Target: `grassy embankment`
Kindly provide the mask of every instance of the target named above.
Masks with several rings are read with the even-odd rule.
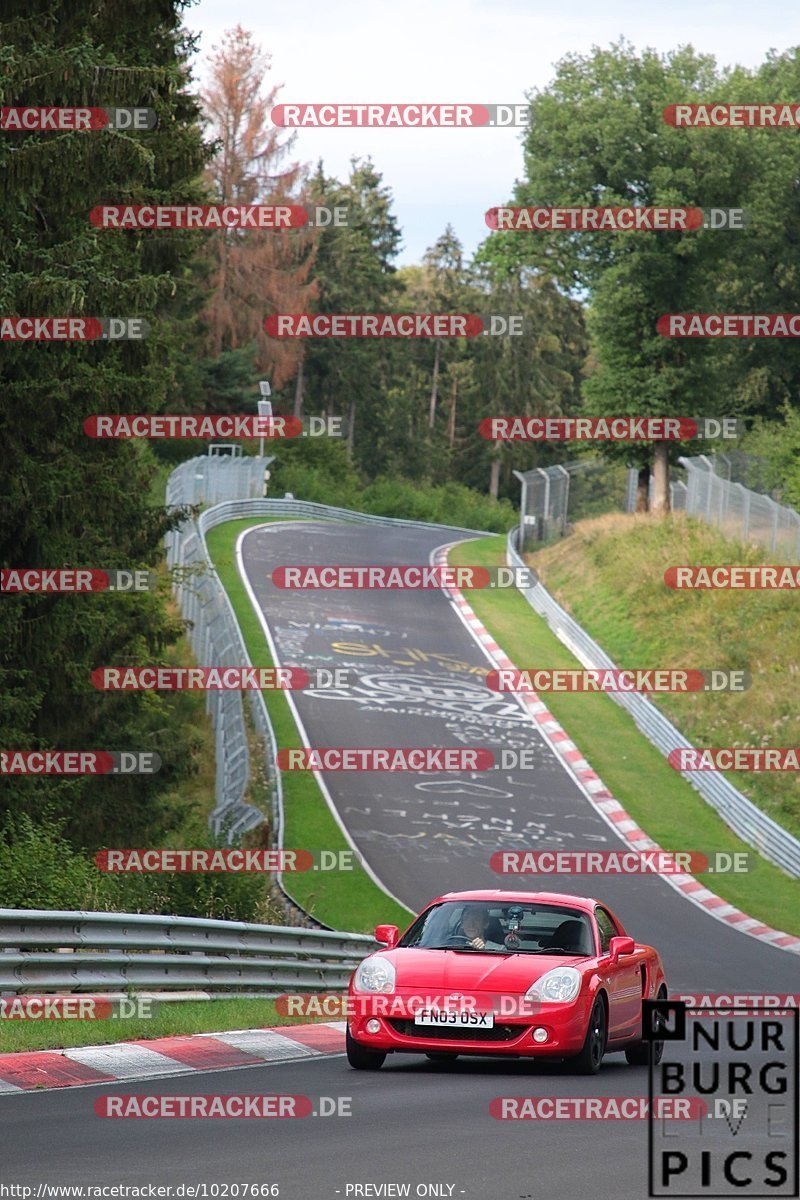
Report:
[[[629,516],[609,516],[579,524],[574,535],[528,558],[550,591],[621,667],[683,667],[743,669],[752,673],[752,687],[744,693],[661,695],[655,701],[696,746],[800,745],[800,716],[797,706],[800,635],[796,592],[673,592],[662,583],[667,565],[771,561],[761,553],[726,541],[706,526],[680,517],[661,523]],[[542,698],[616,798],[655,841],[669,850],[696,850],[708,854],[748,850],[692,787],[637,730],[630,716],[605,694],[550,693]],[[516,591],[478,591],[469,593],[470,604],[517,667],[557,668],[581,666]],[[703,876],[712,890],[749,914],[777,928],[800,935],[800,883],[756,855],[749,873]],[[800,780],[794,775],[730,773],[732,782],[788,829],[800,833]],[[461,545],[450,554],[452,562],[490,565],[504,561],[505,538],[495,537]]]

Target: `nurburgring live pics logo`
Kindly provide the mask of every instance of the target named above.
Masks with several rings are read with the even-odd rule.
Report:
[[[155,111],[147,108],[95,107],[57,107],[3,106],[0,110],[0,132],[94,132],[104,129],[132,131],[152,130],[157,127],[157,117]]]
[[[446,128],[519,127],[528,125],[529,111],[528,104],[420,103],[282,103],[273,107],[271,111],[272,123],[282,128],[330,128],[334,127],[409,128]]]
[[[262,324],[267,335],[276,339],[316,337],[333,338],[455,338],[484,336],[523,336],[525,318],[523,314],[486,314],[399,313],[281,313],[268,316]]]

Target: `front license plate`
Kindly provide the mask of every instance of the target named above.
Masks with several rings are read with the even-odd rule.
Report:
[[[476,1012],[467,1010],[441,1009],[428,1008],[419,1010],[415,1013],[414,1020],[415,1025],[430,1026],[444,1026],[457,1028],[491,1029],[494,1025],[494,1012]]]

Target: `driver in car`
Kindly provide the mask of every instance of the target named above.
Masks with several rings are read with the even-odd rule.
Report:
[[[466,908],[461,919],[461,931],[469,945],[478,950],[488,949],[493,950],[503,950],[502,944],[485,938],[490,924],[490,917],[487,909],[483,907]]]

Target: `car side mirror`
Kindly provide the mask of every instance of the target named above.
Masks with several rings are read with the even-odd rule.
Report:
[[[633,938],[625,936],[617,936],[611,938],[609,945],[609,955],[612,962],[616,963],[621,956],[634,953],[635,949],[635,942]]]
[[[374,937],[377,942],[386,945],[389,950],[396,946],[399,939],[399,930],[396,925],[379,925],[375,928]]]

